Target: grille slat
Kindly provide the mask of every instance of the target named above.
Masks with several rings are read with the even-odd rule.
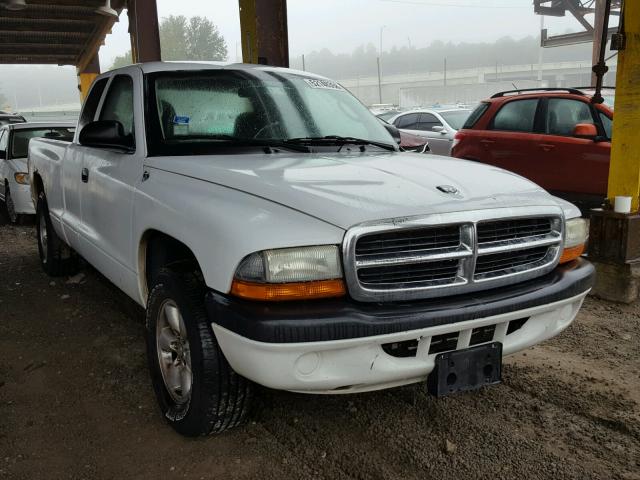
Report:
[[[549,250],[549,247],[537,247],[537,248],[521,250],[510,252],[480,256],[477,260],[475,274],[478,275],[509,269],[537,262],[545,258]]]
[[[440,249],[454,247],[460,245],[460,230],[458,226],[439,227],[411,230],[405,231],[384,232],[363,236],[358,242],[356,248],[356,255],[375,255],[404,252],[425,251],[433,249]]]
[[[531,219],[513,219],[478,223],[477,229],[478,244],[488,243],[500,241],[522,239],[529,237],[541,235],[548,235],[552,231],[551,219],[547,218],[535,218]]]
[[[403,283],[414,282],[436,281],[449,280],[454,281],[456,277],[459,267],[459,260],[445,260],[447,261],[432,262],[408,266],[404,265],[394,266],[372,267],[358,270],[358,277],[361,282],[367,284]]]

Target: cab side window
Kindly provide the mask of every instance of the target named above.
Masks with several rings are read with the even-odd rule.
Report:
[[[493,130],[524,132],[534,132],[534,124],[538,101],[537,99],[521,100],[511,101],[505,104],[498,112],[495,116],[493,122]]]
[[[594,120],[590,107],[587,103],[578,100],[555,98],[548,99],[547,113],[545,121],[545,132],[550,135],[572,136],[576,125],[580,123],[587,123],[594,124]]]
[[[93,86],[84,104],[78,127],[81,129],[87,124],[93,121],[101,98],[108,80],[108,78],[103,78],[96,82]]]
[[[125,75],[116,75],[113,79],[110,85],[104,102],[101,110],[99,119],[104,120],[119,121],[123,126],[125,135],[129,136],[135,141],[134,122],[133,83],[132,77]]]
[[[443,126],[441,122],[433,115],[429,113],[421,113],[420,116],[419,122],[416,129],[423,131],[432,131],[432,127],[437,126]]]

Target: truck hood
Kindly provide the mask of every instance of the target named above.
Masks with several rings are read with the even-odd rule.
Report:
[[[400,217],[476,209],[523,206],[559,206],[554,198],[535,184],[518,175],[492,166],[441,156],[394,152],[376,153],[346,153],[324,154],[292,154],[286,153],[264,154],[161,157],[147,158],[147,167],[187,176],[248,193],[289,207],[345,229],[362,222]]]

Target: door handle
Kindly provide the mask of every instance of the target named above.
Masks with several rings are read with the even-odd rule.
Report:
[[[547,152],[552,151],[555,147],[555,145],[549,144],[539,144],[540,148],[544,151]]]
[[[483,146],[488,147],[494,144],[495,144],[495,140],[483,139],[479,141]]]
[[[89,173],[88,168],[83,168],[81,174],[81,178],[83,183],[88,183]]]

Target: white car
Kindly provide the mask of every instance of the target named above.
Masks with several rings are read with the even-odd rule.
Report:
[[[97,77],[86,100],[72,144],[50,139],[32,140],[29,150],[29,171],[37,216],[37,236],[42,267],[50,275],[72,274],[79,254],[146,310],[146,342],[152,380],[164,418],[185,436],[216,433],[239,424],[246,416],[254,383],[277,389],[318,394],[356,393],[424,381],[437,396],[500,382],[502,357],[552,337],[571,324],[593,282],[594,266],[580,258],[586,239],[585,223],[576,207],[554,197],[526,179],[497,168],[451,158],[400,152],[388,130],[351,94],[334,81],[305,72],[264,66],[190,63],[150,63],[122,68]]]
[[[21,215],[35,215],[34,205],[31,198],[27,164],[28,145],[31,138],[45,137],[71,141],[76,126],[72,124],[48,123],[14,123],[0,127],[0,179],[2,183],[0,190],[0,201],[4,202],[4,207],[11,223],[16,223]]]
[[[428,143],[432,154],[450,156],[454,137],[457,132],[463,125],[470,114],[472,110],[460,108],[453,109],[421,109],[405,111],[386,120],[395,126],[399,129],[414,135],[421,136],[428,139]]]

